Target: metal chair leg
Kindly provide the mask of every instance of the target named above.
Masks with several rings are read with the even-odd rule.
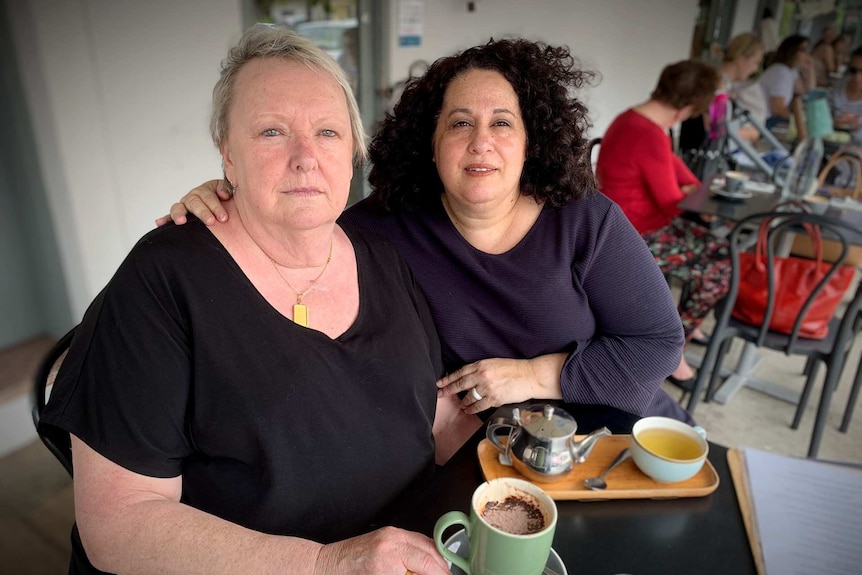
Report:
[[[811,366],[806,368],[807,377],[805,385],[799,399],[791,428],[797,430],[802,418],[819,370],[820,362],[813,359],[813,357],[809,357],[808,362],[811,362]]]
[[[825,379],[812,434],[807,457],[816,459],[825,427],[832,398],[838,379],[840,373],[840,369],[827,369],[827,373]]]
[[[701,393],[703,392],[706,385],[706,378],[714,371],[719,348],[718,341],[719,334],[714,331],[710,342],[703,357],[700,368],[698,370],[695,380],[694,388],[691,393],[686,409],[691,416],[697,404]]]
[[[860,358],[860,363],[857,369],[849,397],[847,405],[839,430],[844,433],[848,430],[850,422],[860,390],[862,387],[862,358]]]
[[[724,359],[732,343],[732,338],[728,338],[723,340],[719,348],[718,353],[706,392],[704,402],[709,402],[713,400],[719,386],[717,385]]]
[[[805,364],[803,371],[803,375],[809,376],[811,372],[811,370],[814,366],[816,360],[812,357],[808,357]]]

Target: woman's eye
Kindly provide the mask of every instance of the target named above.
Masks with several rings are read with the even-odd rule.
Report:
[[[279,135],[281,133],[276,129],[267,129],[262,132],[263,136],[271,137]]]
[[[465,120],[461,120],[453,123],[453,127],[464,127],[471,126],[469,122]]]
[[[337,132],[333,130],[327,129],[325,129],[321,131],[321,135],[325,136],[326,137],[335,137],[337,136]]]
[[[508,121],[504,120],[496,120],[493,125],[495,126],[499,126],[508,127],[511,125]]]

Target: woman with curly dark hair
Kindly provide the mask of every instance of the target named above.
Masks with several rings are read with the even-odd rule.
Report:
[[[591,73],[577,69],[569,50],[526,40],[497,40],[436,61],[422,77],[411,80],[370,146],[372,196],[344,212],[342,220],[386,236],[404,257],[427,298],[440,335],[448,375],[438,382],[441,397],[463,392],[462,407],[468,414],[531,399],[555,399],[579,404],[612,406],[635,416],[661,414],[689,421],[688,415],[659,388],[662,380],[678,366],[683,344],[682,328],[670,292],[646,245],[617,206],[594,190],[591,168],[585,153],[588,110],[571,93],[593,78]],[[211,182],[192,191],[182,201],[206,223],[225,219]],[[182,221],[186,206],[175,204],[171,216]]]

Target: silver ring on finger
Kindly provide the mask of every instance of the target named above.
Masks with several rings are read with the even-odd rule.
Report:
[[[471,394],[473,398],[477,401],[481,401],[484,397],[478,392],[476,387],[475,387],[471,389]]]

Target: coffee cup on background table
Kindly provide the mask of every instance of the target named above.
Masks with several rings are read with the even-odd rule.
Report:
[[[552,498],[539,487],[529,482],[514,478],[498,478],[482,484],[475,491],[472,497],[469,516],[459,511],[450,511],[439,518],[434,529],[434,540],[437,548],[446,559],[469,575],[541,575],[546,565],[551,549],[557,521],[557,508]],[[465,558],[447,549],[442,539],[445,530],[452,525],[463,525],[469,545],[469,557]]]
[[[725,179],[725,188],[728,193],[735,194],[742,192],[745,184],[749,177],[746,173],[738,171],[729,171],[724,173]]]
[[[683,481],[692,477],[700,471],[708,455],[708,444],[705,431],[699,427],[693,427],[683,422],[666,417],[650,416],[641,419],[635,423],[632,429],[630,446],[634,462],[641,471],[656,481],[666,483]]]

